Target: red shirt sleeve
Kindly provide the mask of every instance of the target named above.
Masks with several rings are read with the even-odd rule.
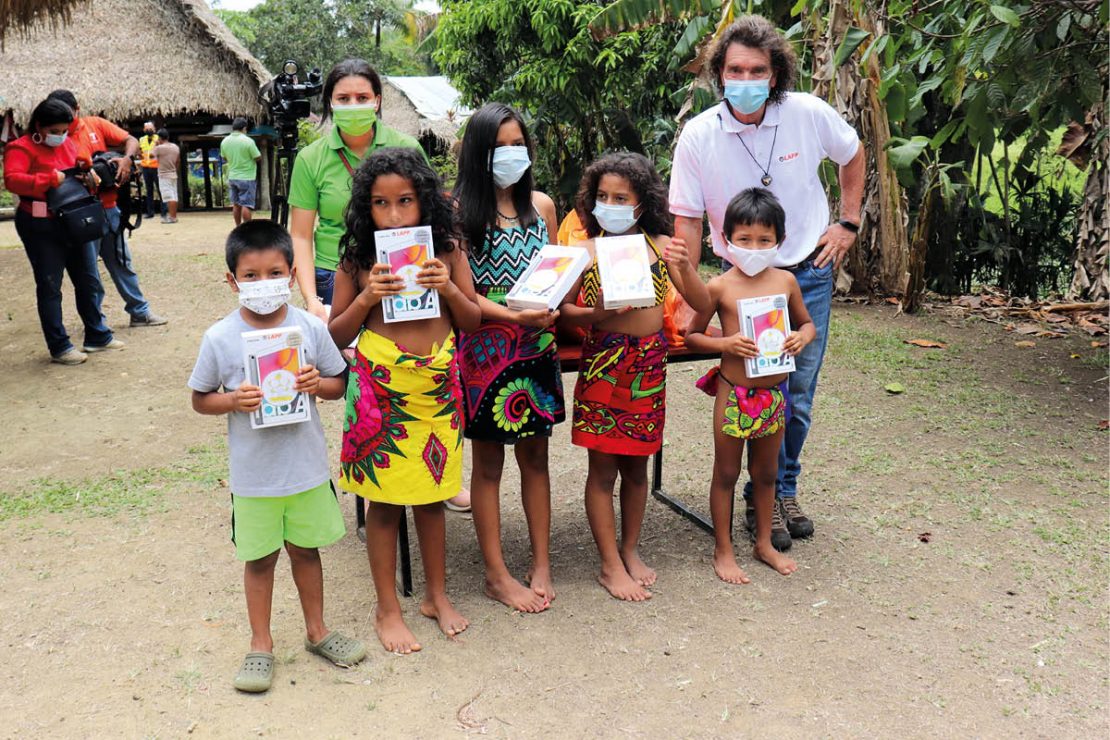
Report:
[[[85,120],[88,125],[95,130],[106,147],[116,147],[121,145],[131,136],[126,130],[107,120],[99,117],[86,117]]]
[[[42,200],[46,198],[46,191],[56,185],[55,166],[44,167],[42,162],[36,163],[31,152],[27,149],[22,140],[16,140],[6,145],[4,155],[4,185],[7,190],[20,196]]]

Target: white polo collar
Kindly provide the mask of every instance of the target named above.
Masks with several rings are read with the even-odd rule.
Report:
[[[726,101],[722,100],[718,107],[717,117],[719,128],[726,133],[736,133],[741,134],[747,131],[769,126],[778,126],[781,118],[781,103],[768,103],[762,121],[758,124],[746,124],[737,120],[732,114]]]

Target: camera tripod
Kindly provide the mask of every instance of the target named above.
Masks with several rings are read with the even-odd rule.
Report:
[[[293,166],[299,150],[297,146],[297,131],[295,121],[291,126],[283,122],[279,127],[280,135],[280,144],[275,157],[274,175],[271,186],[271,220],[278,223],[284,227],[288,227],[289,209],[288,198],[291,182]]]

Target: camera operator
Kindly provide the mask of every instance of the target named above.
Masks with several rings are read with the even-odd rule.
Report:
[[[38,316],[52,361],[64,365],[77,365],[86,361],[88,352],[122,348],[124,343],[114,338],[101,312],[98,296],[103,293],[97,268],[98,241],[78,242],[66,230],[57,215],[47,205],[49,194],[71,176],[95,181],[95,175],[76,174],[79,161],[77,148],[67,133],[75,117],[72,109],[62,101],[48,98],[37,105],[31,115],[26,134],[8,143],[4,150],[4,187],[20,197],[15,220],[16,230],[23,244],[35,278]],[[74,287],[77,309],[84,324],[83,352],[73,345],[66,330],[62,310],[62,281],[67,272]]]
[[[102,181],[99,196],[107,217],[108,229],[100,242],[99,253],[125,305],[132,327],[164,325],[168,321],[152,312],[140,288],[138,275],[133,268],[128,243],[117,203],[120,185],[128,183],[132,174],[133,158],[140,152],[137,140],[123,129],[105,119],[94,116],[80,116],[80,108],[74,95],[70,90],[58,89],[47,97],[63,102],[74,111],[74,119],[68,132],[77,149],[78,158],[92,161],[95,155],[113,148],[123,147],[123,154],[111,160],[115,164],[116,172],[114,185]],[[98,298],[98,305],[102,304],[104,292],[101,286]]]
[[[305,147],[294,162],[288,199],[291,208],[290,229],[293,239],[297,280],[307,310],[327,322],[324,305],[331,303],[335,272],[339,257],[339,241],[345,230],[344,213],[351,196],[351,180],[354,169],[375,149],[383,147],[411,147],[423,151],[415,138],[385,126],[379,119],[382,97],[382,82],[375,70],[363,59],[349,59],[339,63],[329,71],[323,86],[323,120],[334,124],[326,135]]]

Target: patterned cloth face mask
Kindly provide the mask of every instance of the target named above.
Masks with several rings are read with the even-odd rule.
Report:
[[[239,302],[241,306],[254,313],[261,315],[270,315],[286,304],[291,296],[291,290],[288,276],[266,280],[250,281],[242,283],[235,281],[239,289]]]

